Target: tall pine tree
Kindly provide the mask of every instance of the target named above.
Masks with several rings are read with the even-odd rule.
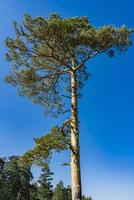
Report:
[[[114,57],[117,53],[126,51],[131,44],[131,40],[130,38],[132,31],[124,26],[118,28],[114,26],[105,26],[98,28],[92,26],[87,17],[82,17],[62,18],[57,14],[52,14],[47,18],[39,17],[33,18],[29,15],[26,15],[22,24],[20,26],[14,21],[14,27],[16,36],[14,39],[10,38],[6,38],[6,45],[9,49],[9,50],[6,56],[7,60],[14,63],[14,66],[10,74],[7,76],[6,81],[18,87],[20,95],[26,96],[30,98],[35,102],[43,106],[45,113],[55,117],[62,115],[68,111],[71,113],[69,119],[71,127],[71,145],[69,145],[71,152],[71,169],[72,191],[72,200],[82,200],[81,187],[80,152],[79,137],[78,102],[79,97],[81,97],[80,90],[84,85],[84,81],[88,79],[89,73],[86,64],[87,61],[100,54],[104,53],[110,57]],[[66,107],[65,97],[70,100],[70,104],[69,108]],[[40,157],[41,153],[37,152]],[[44,154],[43,149],[41,149],[43,154]]]

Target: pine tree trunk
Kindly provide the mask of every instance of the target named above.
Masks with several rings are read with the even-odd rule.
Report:
[[[72,91],[71,98],[71,115],[72,113],[71,122],[71,145],[72,149],[71,154],[71,169],[72,193],[72,200],[81,200],[81,195],[82,197],[81,190],[81,181],[80,164],[80,155],[79,142],[78,117],[77,99],[77,87],[76,72],[74,71],[72,72],[71,73],[71,93]]]

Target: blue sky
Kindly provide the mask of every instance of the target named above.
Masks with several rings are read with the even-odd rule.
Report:
[[[133,53],[134,47],[132,46],[126,53],[111,59],[104,55],[99,56],[91,61],[87,63],[89,71],[92,75],[83,91],[84,95],[80,102],[80,116],[81,124],[80,128],[81,132],[81,155],[82,177],[83,190],[87,195],[91,195],[94,200],[132,200],[134,195],[134,191],[133,187],[134,183],[134,109],[134,64]],[[60,122],[60,120],[51,119],[43,115],[43,109],[37,105],[33,105],[29,99],[19,97],[15,88],[4,83],[3,79],[11,68],[11,64],[6,62],[4,57],[6,50],[4,46],[4,42],[5,37],[14,35],[12,28],[12,21],[15,20],[21,23],[24,13],[28,13],[34,16],[47,16],[52,12],[59,12],[63,17],[76,16],[88,16],[92,24],[98,27],[107,24],[114,24],[118,26],[125,24],[129,27],[134,28],[134,14],[133,9],[134,5],[133,0],[115,0],[111,1],[101,0],[93,0],[95,1],[85,0],[25,0],[21,1],[15,0],[1,0],[0,5],[0,65],[0,156],[20,155],[33,146],[33,138],[48,132],[53,125]],[[60,155],[56,155],[52,163],[52,168],[55,172],[54,183],[62,179],[66,184],[70,184],[69,169],[60,165],[65,161],[69,161],[69,153],[63,153]],[[34,174],[38,174],[37,169]]]

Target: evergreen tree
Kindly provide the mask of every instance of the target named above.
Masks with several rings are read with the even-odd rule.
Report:
[[[0,158],[0,200],[8,200],[8,196],[9,198],[8,194],[8,190],[6,182],[6,176],[4,168],[5,164],[5,159],[4,158]]]
[[[71,200],[71,191],[70,187],[65,188],[62,181],[60,181],[56,186],[54,190],[52,200]]]
[[[63,200],[64,198],[63,186],[63,182],[61,180],[56,186],[54,190],[52,200]]]
[[[54,191],[52,200],[62,200],[60,199],[65,200],[72,200],[71,195],[71,189],[69,185],[66,189],[66,186],[65,188],[62,181],[60,181],[56,186]],[[92,198],[91,197],[87,197],[84,195],[82,195],[82,200],[92,200]]]
[[[27,168],[19,166],[18,159],[20,159],[16,156],[13,156],[8,159],[3,159],[3,162],[0,173],[0,199],[3,200],[25,200],[29,200],[30,198],[30,181],[32,177],[32,175],[30,171],[30,168],[26,167]]]
[[[92,200],[92,198],[90,197],[86,197],[84,194],[82,197],[82,200]]]
[[[71,189],[69,185],[67,188],[64,188],[64,197],[67,197],[64,199],[68,200],[72,200],[71,193]]]
[[[39,200],[52,200],[52,193],[53,193],[52,189],[53,187],[51,183],[52,180],[52,176],[53,174],[49,169],[45,170],[47,169],[42,169],[42,173],[43,172],[41,175],[39,180],[38,181],[39,185],[38,192],[38,196]]]
[[[30,187],[30,200],[40,200],[38,197],[38,184],[36,183],[32,183]]]
[[[9,50],[6,56],[7,60],[13,62],[14,66],[12,72],[6,77],[6,81],[19,88],[19,93],[32,99],[36,103],[38,103],[44,107],[45,113],[48,113],[52,116],[56,117],[69,111],[70,115],[69,119],[71,127],[71,145],[69,145],[71,152],[71,162],[72,194],[72,200],[81,200],[82,197],[81,192],[80,157],[79,140],[78,105],[78,98],[81,97],[80,92],[84,85],[84,81],[88,79],[89,75],[85,62],[100,54],[104,53],[113,58],[117,53],[126,51],[131,44],[131,40],[130,38],[132,31],[124,26],[118,28],[114,26],[105,26],[97,28],[91,25],[87,17],[75,17],[62,19],[58,14],[52,14],[47,18],[39,17],[33,18],[27,14],[21,26],[14,22],[14,26],[16,35],[16,39],[8,38],[6,40],[6,45],[9,49]],[[64,97],[70,98],[70,107],[66,109],[66,101],[64,101]],[[44,149],[40,149],[41,152],[36,151],[38,158],[42,155],[44,155]],[[49,155],[48,151],[46,155]],[[36,159],[36,156],[32,157]]]

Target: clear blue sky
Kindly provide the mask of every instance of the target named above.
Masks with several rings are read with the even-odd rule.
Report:
[[[92,196],[94,200],[132,200],[134,197],[134,112],[134,57],[133,55],[134,47],[131,47],[128,52],[115,58],[111,59],[103,55],[96,58],[88,63],[88,69],[92,75],[90,80],[88,81],[84,90],[84,95],[80,103],[81,137],[81,149],[82,181],[84,193]],[[45,16],[54,11],[59,12],[63,17],[76,16],[88,16],[92,24],[98,27],[107,24],[114,24],[118,26],[125,24],[129,27],[134,28],[134,13],[133,9],[134,5],[133,0],[115,0],[111,1],[103,0],[43,0],[1,0],[0,5],[0,94],[0,156],[20,155],[33,146],[33,138],[44,134],[55,124],[60,122],[43,115],[43,110],[37,105],[33,105],[29,99],[19,97],[16,90],[3,82],[3,79],[10,69],[11,65],[5,61],[4,56],[6,51],[3,40],[8,36],[14,35],[12,29],[12,21],[15,20],[21,23],[24,13],[29,13],[33,16]],[[61,166],[62,163],[69,160],[69,155],[65,153],[56,156],[52,163],[52,167],[55,173],[54,183],[62,179],[66,184],[70,184],[69,169]]]

